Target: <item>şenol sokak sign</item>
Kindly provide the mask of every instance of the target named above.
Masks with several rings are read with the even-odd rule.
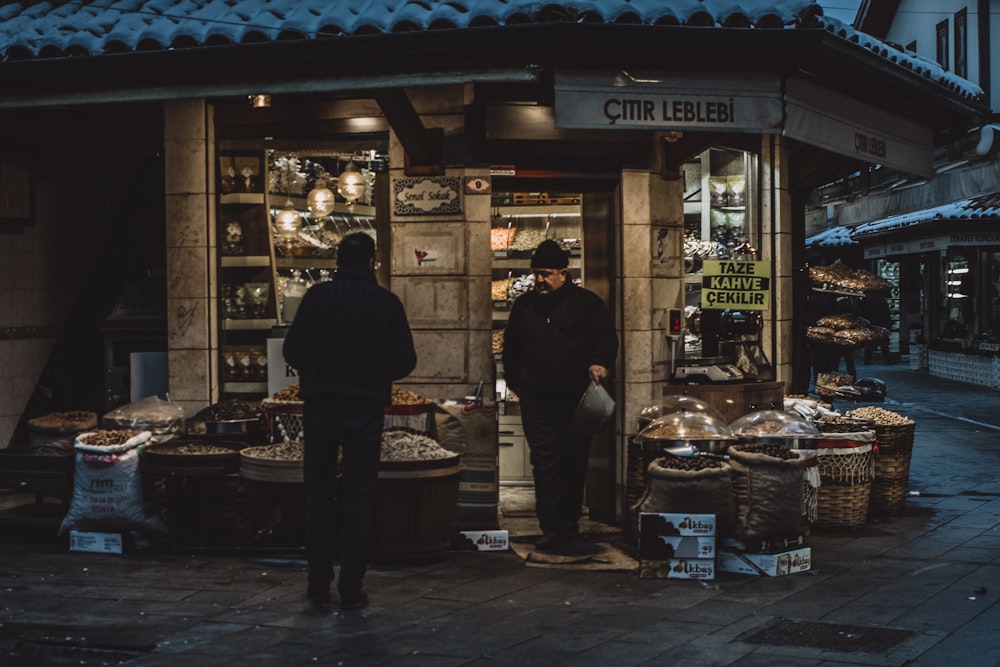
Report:
[[[705,309],[768,310],[770,300],[771,270],[770,261],[747,261],[705,260],[703,264],[703,273],[701,295],[701,307]]]

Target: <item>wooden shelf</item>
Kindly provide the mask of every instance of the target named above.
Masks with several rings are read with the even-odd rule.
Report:
[[[232,331],[239,330],[268,330],[272,327],[277,325],[277,318],[237,319],[226,318],[222,320],[222,326],[224,330]]]
[[[262,205],[264,202],[264,193],[231,193],[229,194],[221,194],[219,198],[220,205]]]
[[[252,267],[266,267],[270,265],[270,257],[266,255],[252,255],[250,256],[220,256],[220,266],[227,268]]]

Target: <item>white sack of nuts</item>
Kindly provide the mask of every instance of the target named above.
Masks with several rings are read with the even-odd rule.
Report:
[[[118,532],[128,530],[144,530],[160,533],[165,532],[166,526],[158,516],[147,516],[143,502],[142,479],[139,469],[139,453],[142,445],[150,441],[151,432],[132,429],[98,430],[78,435],[76,444],[73,498],[70,507],[59,528],[59,536],[70,530],[85,530]]]
[[[145,444],[150,441],[153,434],[149,431],[142,431],[135,429],[100,429],[78,434],[75,439],[74,446],[76,450],[97,453],[120,453]]]

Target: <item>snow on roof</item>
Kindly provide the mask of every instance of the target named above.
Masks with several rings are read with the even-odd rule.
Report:
[[[855,240],[868,236],[909,228],[926,223],[945,220],[958,222],[1000,218],[1000,192],[980,196],[913,212],[893,216],[861,224],[853,228],[851,235]]]
[[[897,46],[877,39],[852,27],[834,18],[825,16],[818,16],[814,19],[823,28],[860,46],[891,62],[916,73],[949,89],[965,98],[976,99],[984,97],[984,90],[970,81],[945,70],[936,62],[902,49]]]
[[[835,18],[825,16],[817,0],[307,0],[80,0],[69,2],[18,0],[0,3],[0,62],[40,58],[62,58],[279,40],[340,38],[353,35],[501,26],[529,23],[614,23],[669,26],[772,29],[824,29],[966,97],[982,97],[982,89],[941,69],[936,64],[857,31]]]
[[[845,226],[835,226],[826,229],[811,236],[806,238],[805,243],[805,248],[816,247],[840,247],[854,245],[858,243],[851,237],[852,228]]]
[[[5,59],[89,55],[154,48],[157,44],[162,49],[218,43],[240,44],[249,41],[293,39],[316,39],[351,35],[552,22],[624,23],[630,24],[781,28],[823,11],[814,0],[559,0],[367,0],[359,3],[331,0],[97,0],[83,0],[56,5],[36,0],[22,0],[0,5],[0,55]]]

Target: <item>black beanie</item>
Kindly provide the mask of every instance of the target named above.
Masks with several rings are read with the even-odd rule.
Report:
[[[554,240],[545,240],[539,244],[531,259],[531,268],[540,268],[563,269],[568,267],[568,256]]]

